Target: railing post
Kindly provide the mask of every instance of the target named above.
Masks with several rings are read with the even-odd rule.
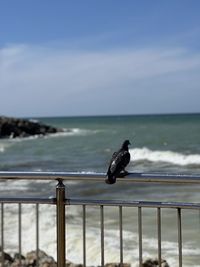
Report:
[[[58,183],[56,189],[56,196],[57,214],[56,213],[57,220],[57,267],[65,267],[65,187],[62,181],[62,179],[58,179]]]

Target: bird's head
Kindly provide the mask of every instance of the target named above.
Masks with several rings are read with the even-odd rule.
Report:
[[[129,140],[125,140],[122,145],[123,150],[124,149],[128,149],[128,146],[131,145],[131,144]]]

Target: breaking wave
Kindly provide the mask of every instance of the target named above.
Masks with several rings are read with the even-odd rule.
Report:
[[[97,133],[101,131],[99,130],[92,130],[77,128],[71,128],[69,129],[62,129],[64,130],[63,132],[53,133],[45,135],[34,135],[26,137],[21,137],[11,138],[7,139],[9,143],[9,145],[4,144],[0,144],[0,152],[4,152],[6,147],[11,145],[12,143],[33,140],[40,138],[48,139],[51,138],[67,137],[72,136],[83,136],[92,135]]]
[[[190,154],[188,155],[176,152],[170,151],[162,151],[156,150],[154,151],[149,149],[145,147],[141,148],[130,149],[131,157],[133,161],[141,161],[160,162],[164,162],[169,163],[175,165],[179,165],[183,166],[190,165],[200,165],[200,154]]]
[[[51,137],[55,137],[70,136],[83,136],[88,135],[95,134],[99,132],[99,130],[91,130],[79,128],[72,128],[68,129],[63,129],[64,131],[62,132],[46,135],[45,138]]]
[[[68,259],[73,262],[78,263],[82,262],[83,254],[83,249],[82,228],[81,211],[78,206],[77,208],[69,209],[67,229]],[[40,229],[41,233],[45,233],[40,240],[40,248],[56,259],[56,234],[55,209],[48,205],[40,205]],[[93,222],[89,228],[89,220],[86,237],[87,261],[88,266],[97,266],[100,264],[101,256],[100,251],[101,253],[101,235],[99,226],[95,227]],[[22,213],[23,223],[23,236],[26,241],[26,245],[21,247],[24,254],[33,249],[35,245],[35,222],[36,222],[34,205],[23,205]],[[18,218],[17,207],[6,205],[5,219],[5,236],[6,238],[8,251],[12,253],[16,252],[16,248],[18,244],[18,240],[17,231],[12,231],[15,226],[17,230]],[[104,231],[105,237],[104,241],[105,251],[105,258],[106,262],[119,262],[120,245],[118,229],[108,229],[106,226]],[[123,234],[124,258],[125,262],[131,263],[132,267],[138,267],[138,232],[130,231],[124,229]],[[177,254],[177,245],[176,241],[166,241],[162,240],[162,246],[163,254],[170,265],[170,266],[178,267]],[[157,239],[148,237],[143,234],[144,259],[157,257]],[[196,246],[196,243],[189,244],[189,242],[185,240],[183,247],[184,257],[194,257],[199,255],[200,251]],[[189,266],[195,266],[192,264],[188,265]],[[92,220],[90,216],[90,224]]]

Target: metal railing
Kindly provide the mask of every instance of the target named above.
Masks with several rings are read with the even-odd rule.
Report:
[[[144,201],[130,201],[82,199],[70,199],[65,196],[65,188],[63,181],[67,180],[80,181],[93,181],[104,182],[105,174],[101,173],[92,173],[86,174],[78,173],[56,172],[0,172],[0,180],[53,180],[58,180],[55,197],[46,198],[38,197],[28,197],[24,198],[18,197],[0,197],[1,209],[1,249],[4,250],[4,206],[6,203],[13,204],[18,204],[18,239],[19,255],[21,255],[21,233],[22,229],[21,208],[21,204],[36,204],[36,241],[37,261],[38,263],[39,241],[39,217],[38,208],[40,204],[48,204],[56,206],[57,249],[57,267],[64,267],[66,259],[66,246],[68,243],[67,237],[65,229],[66,225],[66,220],[65,207],[78,205],[82,207],[82,216],[83,256],[83,266],[86,266],[87,251],[86,244],[86,206],[94,206],[99,207],[100,221],[100,242],[101,266],[105,266],[105,249],[104,242],[105,236],[104,225],[105,221],[104,214],[104,206],[114,206],[119,208],[119,229],[120,259],[120,264],[122,267],[124,262],[123,229],[123,207],[133,207],[137,209],[138,219],[138,245],[139,267],[143,267],[143,218],[142,214],[143,208],[153,208],[157,210],[157,241],[158,263],[159,267],[161,267],[162,261],[162,241],[161,230],[162,226],[161,221],[161,209],[168,208],[176,209],[177,216],[178,250],[178,257],[179,267],[183,267],[182,242],[182,210],[185,209],[200,210],[200,203],[166,202]],[[184,184],[188,185],[195,184],[200,184],[200,175],[165,174],[139,173],[132,173],[122,178],[118,178],[118,182],[137,183],[174,184]],[[4,257],[2,252],[1,262],[4,267]]]

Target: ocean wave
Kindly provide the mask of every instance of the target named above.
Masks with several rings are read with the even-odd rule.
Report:
[[[179,165],[183,166],[190,165],[200,165],[200,154],[190,154],[188,155],[172,151],[168,150],[169,151],[164,151],[156,150],[154,151],[149,149],[145,147],[141,148],[130,149],[130,153],[131,155],[132,161],[144,161],[144,160],[152,162],[164,162],[169,163],[175,165]]]
[[[68,255],[68,259],[76,263],[82,262],[82,245],[82,210],[79,206],[73,207],[72,206],[68,208],[67,219],[67,233]],[[40,222],[40,232],[45,233],[40,240],[40,248],[56,259],[56,212],[53,206],[44,204],[39,206]],[[101,250],[100,246],[101,242],[101,233],[99,225],[94,218],[92,209],[92,217],[87,213],[87,228],[86,235],[87,257],[87,264],[90,266],[99,266],[101,256],[100,254]],[[22,205],[23,233],[23,237],[25,237],[26,245],[22,247],[23,255],[35,247],[35,225],[36,221],[35,204]],[[8,252],[14,253],[18,244],[17,231],[12,230],[18,228],[18,206],[12,206],[6,203],[4,216],[5,224],[5,235],[7,238],[7,246]],[[104,232],[105,237],[104,242],[106,262],[119,262],[120,242],[120,238],[118,228],[119,227],[110,229],[107,220],[106,222]],[[123,229],[123,236],[124,258],[125,262],[131,263],[133,267],[138,266],[138,233],[136,232]],[[162,240],[162,251],[170,265],[175,267],[178,266],[177,257],[177,244],[176,240],[166,241],[168,240]],[[149,258],[154,258],[157,254],[157,238],[151,238],[144,234],[143,235],[143,245],[144,249],[143,253],[144,259]],[[196,242],[185,240],[183,247],[184,256],[194,257],[199,255],[200,251]],[[106,213],[104,218],[108,219],[108,215]],[[192,264],[188,265],[189,266],[195,266]],[[87,207],[87,212],[90,211]]]
[[[83,136],[88,135],[95,134],[99,132],[98,130],[91,130],[80,128],[71,128],[67,129],[63,129],[64,131],[62,132],[46,135],[45,138],[51,137],[55,137],[70,136]]]
[[[99,130],[92,130],[77,128],[71,128],[67,129],[63,129],[63,132],[51,133],[52,134],[42,135],[35,135],[24,137],[18,137],[10,139],[8,139],[10,143],[11,142],[20,142],[34,140],[40,138],[48,139],[51,138],[67,137],[72,136],[85,136],[95,134],[99,132]],[[0,144],[0,152],[4,152],[3,150],[3,146],[2,148]]]

